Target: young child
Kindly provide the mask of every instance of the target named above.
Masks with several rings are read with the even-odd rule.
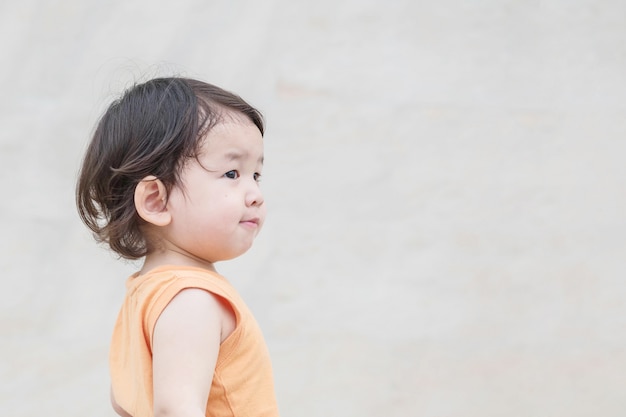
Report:
[[[263,122],[261,114],[238,96],[201,81],[181,78],[160,78],[136,85],[110,106],[101,118],[84,158],[77,185],[77,204],[81,218],[100,242],[105,242],[124,259],[144,259],[142,268],[126,280],[127,293],[113,332],[110,355],[111,399],[115,411],[122,416],[142,417],[163,416],[278,416],[269,355],[259,327],[243,301],[226,279],[216,273],[214,263],[240,256],[250,248],[264,221],[266,210],[259,183],[263,165]]]

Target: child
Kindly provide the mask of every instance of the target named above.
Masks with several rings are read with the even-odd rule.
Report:
[[[129,259],[144,259],[142,268],[126,280],[127,293],[114,329],[110,353],[111,399],[115,411],[122,416],[142,417],[165,416],[278,416],[269,355],[258,325],[242,300],[226,279],[216,273],[214,263],[234,258],[248,251],[263,224],[266,210],[258,182],[263,168],[263,121],[260,113],[236,95],[197,80],[178,78],[160,78],[134,86],[110,106],[99,122],[85,156],[77,184],[77,203],[80,216],[99,241],[105,242],[120,256]]]

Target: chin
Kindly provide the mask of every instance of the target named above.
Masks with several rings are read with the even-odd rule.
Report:
[[[238,250],[223,254],[216,260],[214,262],[226,261],[234,259],[246,253],[251,247],[251,245],[250,245],[245,248],[242,248]]]

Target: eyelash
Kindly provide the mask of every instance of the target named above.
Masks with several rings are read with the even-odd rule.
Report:
[[[230,179],[236,179],[240,177],[240,175],[238,171],[236,170],[232,170],[225,173],[224,176]],[[259,182],[261,178],[261,174],[259,173],[254,173],[253,176],[255,181],[258,182]],[[236,176],[232,176],[233,173]]]

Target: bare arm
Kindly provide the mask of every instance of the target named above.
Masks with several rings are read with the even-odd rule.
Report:
[[[180,292],[167,306],[157,321],[153,336],[153,369],[154,417],[174,416],[179,417],[205,416],[207,402],[219,350],[225,308],[216,297],[203,290],[197,289],[187,289]]]

